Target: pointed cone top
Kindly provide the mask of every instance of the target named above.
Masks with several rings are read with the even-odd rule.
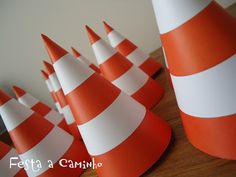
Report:
[[[86,28],[88,35],[91,45],[95,43],[97,41],[101,39],[91,28],[86,25]]]
[[[41,70],[42,75],[45,80],[48,80],[49,76],[44,70]]]
[[[75,48],[71,47],[72,52],[74,57],[77,58],[81,56],[81,55]]]
[[[22,89],[16,86],[13,86],[12,89],[15,94],[17,98],[19,98],[26,94],[26,92]]]
[[[11,99],[11,97],[6,93],[0,89],[0,106],[3,105]]]
[[[41,35],[43,40],[49,56],[52,62],[53,63],[54,63],[62,57],[68,53],[67,51],[58,45],[53,41],[49,38],[43,34]]]
[[[108,35],[111,31],[115,30],[113,28],[104,21],[103,21],[106,32]]]
[[[44,60],[43,62],[48,75],[50,75],[54,73],[55,73],[55,71],[52,65],[53,64],[51,64],[48,62]]]

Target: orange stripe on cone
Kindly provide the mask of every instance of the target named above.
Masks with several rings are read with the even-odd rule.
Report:
[[[120,94],[120,90],[116,88],[117,89],[115,89],[102,78],[100,77],[96,74],[94,74],[83,84],[72,92],[66,95],[68,102],[75,115],[82,115],[78,117],[76,117],[76,121],[79,125],[87,122],[92,119],[108,107],[115,98]],[[76,99],[78,97],[81,99]],[[96,87],[93,86],[96,85]],[[106,95],[106,97],[103,96]]]
[[[197,148],[203,151],[208,154],[212,155],[213,154],[219,154],[219,157],[233,160],[236,159],[235,148],[235,141],[230,137],[236,137],[235,124],[236,126],[236,115],[227,116],[219,118],[204,119],[204,118],[195,117],[188,115],[181,111],[181,115],[185,131],[191,143]],[[222,154],[222,150],[224,150],[224,154]],[[201,136],[198,135],[204,135],[204,138]]]
[[[235,19],[224,11],[223,8],[214,2],[212,2],[208,7],[201,12],[186,23],[178,28],[175,29],[170,32],[161,35],[161,39],[165,48],[166,53],[169,67],[170,71],[173,75],[180,76],[190,75],[196,73],[203,71],[220,63],[231,56],[236,53],[236,47],[235,43],[236,39],[236,24]],[[177,46],[184,46],[184,50],[179,50]],[[190,42],[193,38],[195,42]],[[214,36],[214,40],[210,36]],[[221,34],[228,34],[226,35],[218,35]],[[211,23],[208,23],[210,19]]]

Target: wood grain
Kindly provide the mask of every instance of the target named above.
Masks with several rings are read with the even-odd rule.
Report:
[[[165,95],[161,102],[156,106],[153,110],[156,114],[161,116],[164,119],[169,122],[172,127],[173,133],[171,142],[168,148],[159,161],[144,174],[143,177],[236,177],[236,161],[232,161],[224,160],[210,156],[200,151],[195,148],[190,144],[185,136],[178,109],[175,98],[174,93],[169,84],[167,79],[167,75],[164,68],[155,78],[159,83],[165,87]],[[160,63],[164,64],[163,54],[161,48],[152,53],[153,56],[157,57]],[[97,177],[96,172],[91,169],[87,169],[82,175],[82,177]],[[236,16],[236,3],[227,9],[230,13]],[[9,135],[5,134],[0,137],[0,139],[10,144]]]

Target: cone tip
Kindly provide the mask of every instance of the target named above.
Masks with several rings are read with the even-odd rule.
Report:
[[[77,58],[81,56],[81,55],[75,48],[71,47],[72,52],[74,57]]]
[[[93,44],[97,41],[101,39],[100,36],[99,36],[87,25],[85,25],[85,27],[87,31],[89,39],[91,44]]]
[[[114,30],[109,24],[108,26],[108,23],[104,21],[103,20],[103,25],[104,23],[105,30],[107,34]]]
[[[53,63],[54,63],[62,57],[68,53],[65,49],[60,46],[48,37],[46,35],[42,34],[41,35],[41,36],[44,42],[45,47],[52,62]]]
[[[43,63],[47,72],[48,75],[53,74],[55,71],[51,63],[47,62],[48,61],[43,60]]]
[[[48,75],[44,70],[40,70],[44,79],[47,80],[48,80],[49,76]]]
[[[26,94],[26,92],[24,90],[17,86],[13,85],[12,88],[12,89],[15,94],[17,98],[19,98]]]

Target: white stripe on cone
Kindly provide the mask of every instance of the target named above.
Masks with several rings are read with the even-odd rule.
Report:
[[[120,94],[112,104],[97,116],[90,121],[82,125],[78,126],[89,153],[94,156],[103,154],[111,150],[120,144],[124,141],[133,133],[143,120],[145,116],[146,110],[143,106],[135,101],[136,100],[131,99],[121,92]],[[129,107],[125,106],[129,104]],[[104,130],[102,131],[96,131],[98,130]],[[131,110],[132,107],[132,112]]]
[[[107,35],[110,43],[113,48],[114,48],[118,45],[123,41],[126,39],[116,31],[114,30],[112,31]]]
[[[236,80],[236,68],[235,70],[236,62],[236,53],[235,55],[226,60],[220,64],[213,67],[202,72],[187,76],[179,77],[171,75],[172,80],[175,90],[176,95],[178,102],[179,108],[184,112],[190,115],[198,117],[210,118],[215,117],[220,117],[228,115],[235,114],[236,108],[236,90],[235,86]],[[221,93],[224,92],[224,94]]]
[[[93,45],[92,43],[92,47],[94,51],[94,53],[96,57],[97,61],[99,65],[105,62],[106,61],[112,56],[117,53],[114,49],[112,50],[111,51],[111,47],[106,44],[101,38],[100,40],[96,41]]]
[[[163,34],[175,29],[176,28],[180,26],[195,16],[205,8],[213,1],[211,0],[177,0],[152,0],[153,5],[157,20],[159,25],[158,25],[160,33],[161,34]],[[184,8],[187,7],[189,8]]]
[[[89,66],[90,65],[92,64],[87,58],[82,55],[81,54],[79,58],[78,56],[78,60],[79,60],[83,63]]]
[[[138,91],[138,90],[144,86],[147,81],[148,81],[149,77],[145,74],[138,68],[134,65],[129,69],[129,70],[118,78],[116,80],[112,81],[112,83],[126,93],[126,94],[131,95]],[[134,77],[136,78],[135,80],[133,79]]]
[[[63,56],[60,60],[53,65],[55,70],[61,70],[61,68],[66,68],[63,70],[67,71],[62,73],[60,72],[57,73],[57,77],[60,81],[60,83],[63,89],[65,95],[69,93],[79,85],[87,79],[93,74],[95,73],[95,71],[87,69],[87,65],[82,64],[86,67],[81,67],[81,72],[80,77],[77,77],[77,63],[81,61],[77,60],[75,60],[70,54],[66,54],[68,55]],[[72,60],[73,58],[73,61],[71,62],[67,62],[67,60]],[[71,77],[72,76],[74,77]]]
[[[75,122],[75,121],[70,108],[69,105],[66,105],[66,106],[62,108],[63,115],[65,116],[66,121],[69,125]]]
[[[61,88],[61,86],[57,78],[57,76],[54,72],[53,74],[51,74],[50,73],[49,78],[52,84],[52,86],[55,92],[60,90]]]
[[[141,49],[137,48],[128,55],[125,57],[127,58],[133,63],[137,66],[139,66],[145,62],[149,57],[149,55],[145,54]]]
[[[32,107],[38,103],[40,101],[38,100],[30,95],[31,94],[25,93],[24,95],[18,98],[18,101],[22,104],[26,106],[31,108]]]
[[[57,125],[61,122],[63,118],[62,115],[59,114],[59,113],[52,109],[48,114],[44,116],[48,121],[55,125]]]
[[[11,117],[11,119],[4,119],[4,123],[8,131],[10,131],[14,129],[18,126],[29,117],[33,114],[33,111],[29,109],[27,109],[26,111],[25,106],[22,105],[17,103],[16,100],[12,99],[8,101],[8,102],[1,106],[0,107],[1,116],[4,117]],[[11,110],[19,110],[20,113],[21,111],[21,115],[17,114],[13,111]]]

